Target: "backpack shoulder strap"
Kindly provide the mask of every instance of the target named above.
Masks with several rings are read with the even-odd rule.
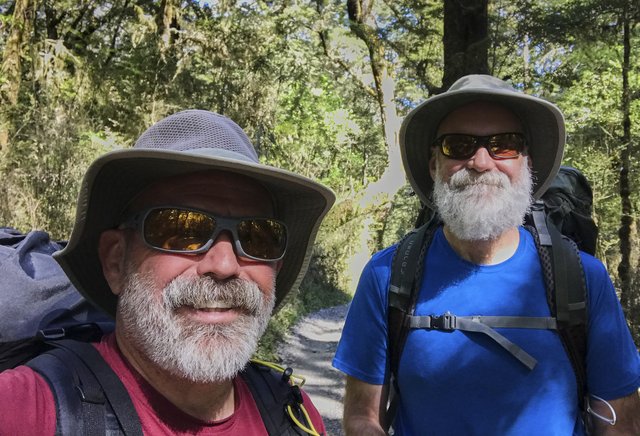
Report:
[[[551,313],[557,320],[557,328],[564,347],[573,367],[577,382],[579,402],[582,408],[586,387],[586,352],[588,312],[587,314],[587,289],[581,260],[578,248],[572,240],[563,236],[557,228],[549,222],[544,212],[544,206],[538,201],[531,212],[535,228],[526,227],[533,235],[538,251],[547,290],[547,298]]]
[[[393,258],[391,268],[388,292],[387,352],[390,371],[387,391],[390,397],[384,420],[385,431],[389,429],[395,416],[398,401],[397,396],[396,377],[400,360],[409,330],[407,319],[414,312],[417,296],[417,289],[422,280],[422,267],[425,255],[436,231],[439,226],[439,221],[435,216],[427,223],[409,232],[399,243]],[[382,401],[386,403],[387,399],[383,397]]]
[[[41,354],[26,364],[41,374],[49,384],[56,399],[58,434],[69,434],[104,435],[108,426],[110,430],[120,430],[124,435],[142,436],[141,424],[132,402],[122,382],[91,344],[72,340],[50,341],[53,349]],[[81,425],[84,431],[77,431]],[[82,420],[78,419],[82,415]]]
[[[98,419],[103,413],[101,409],[104,407],[104,397],[99,389],[95,389],[95,383],[91,383],[91,377],[81,363],[66,351],[54,348],[35,357],[25,364],[41,375],[47,382],[54,397],[56,408],[56,435],[65,436],[87,434],[105,434],[105,424]]]
[[[411,314],[417,297],[415,291],[422,277],[422,270],[421,265],[424,260],[424,256],[438,226],[432,221],[408,233],[399,243],[392,261],[388,292],[388,354],[392,373],[396,372],[402,351],[401,346],[403,333],[408,331],[404,322],[405,315]]]
[[[290,381],[293,372],[291,368],[282,369],[274,365],[252,359],[240,375],[247,385],[255,401],[268,434],[271,436],[316,434],[302,405],[303,399],[299,386]]]

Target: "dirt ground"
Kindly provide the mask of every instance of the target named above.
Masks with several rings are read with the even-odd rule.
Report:
[[[282,363],[293,368],[294,373],[306,377],[306,382],[303,388],[311,398],[322,416],[329,436],[342,436],[341,422],[342,416],[342,400],[344,392],[344,374],[332,367],[331,363],[342,329],[348,306],[345,305],[321,310],[308,316],[296,324],[292,332],[279,348],[279,354],[282,359]]]

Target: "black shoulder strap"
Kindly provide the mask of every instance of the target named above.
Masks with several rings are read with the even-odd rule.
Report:
[[[534,235],[544,275],[547,292],[547,298],[551,313],[557,320],[557,329],[564,347],[573,367],[576,378],[579,402],[582,408],[586,389],[586,351],[588,314],[587,309],[587,289],[579,251],[575,243],[568,238],[564,237],[556,227],[549,222],[544,212],[544,205],[540,202],[536,202],[531,213],[535,229],[526,227]]]
[[[398,400],[397,396],[396,377],[400,360],[409,330],[406,318],[414,312],[417,296],[417,284],[421,281],[423,261],[434,234],[439,224],[439,220],[435,216],[432,220],[407,234],[400,242],[396,251],[392,262],[388,293],[388,304],[387,343],[390,373],[388,383],[389,403],[385,413],[384,426],[387,432],[395,416]],[[382,401],[386,403],[387,399],[383,397]]]
[[[90,382],[92,378],[82,363],[66,350],[56,348],[39,355],[25,364],[41,374],[48,383],[55,400],[56,408],[56,436],[60,435],[65,436],[76,435],[105,434],[104,411],[105,399],[100,389],[96,389],[95,384]]]
[[[124,435],[142,435],[141,423],[126,389],[118,377],[91,344],[70,340],[48,342],[55,348],[31,360],[26,364],[44,376],[49,384],[56,399],[57,408],[58,434],[67,434],[104,435],[109,424],[111,414],[116,420],[117,426]],[[82,415],[82,420],[78,419]]]
[[[293,372],[289,367],[283,373],[279,373],[264,365],[251,361],[240,374],[247,385],[253,397],[258,408],[267,432],[270,436],[293,435],[302,435],[306,434],[293,424],[286,411],[288,405],[294,413],[300,413],[299,407],[304,400],[298,386],[289,383],[289,378]]]
[[[430,222],[410,232],[400,241],[392,262],[388,294],[388,350],[391,372],[396,373],[402,351],[404,333],[408,332],[404,320],[405,315],[412,313],[416,298],[416,281],[421,279],[422,272],[421,264],[427,249],[437,228],[436,222]]]

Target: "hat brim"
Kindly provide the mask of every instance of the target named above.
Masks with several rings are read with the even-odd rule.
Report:
[[[485,101],[498,103],[511,110],[522,121],[528,141],[529,155],[531,159],[533,179],[533,197],[539,200],[555,176],[561,163],[564,149],[565,138],[564,117],[556,106],[544,100],[519,92],[495,89],[467,89],[450,91],[430,98],[411,111],[403,121],[400,132],[400,142],[401,154],[409,181],[416,193],[424,204],[431,204],[431,195],[433,187],[433,181],[430,175],[429,166],[431,155],[432,143],[435,139],[438,126],[446,115],[456,108],[474,101]]]
[[[208,170],[216,170],[237,173],[255,179],[272,193],[279,218],[287,224],[289,235],[287,250],[276,280],[276,308],[279,308],[287,294],[298,286],[309,264],[313,243],[322,219],[336,200],[333,192],[322,185],[300,175],[278,168],[230,157],[213,149],[199,149],[182,152],[148,149],[127,149],[108,153],[96,160],[86,173],[79,193],[75,224],[67,247],[53,255],[74,285],[88,300],[112,315],[116,313],[117,298],[111,291],[103,273],[98,253],[98,240],[103,231],[117,227],[123,211],[130,201],[144,189],[156,181],[168,177]]]

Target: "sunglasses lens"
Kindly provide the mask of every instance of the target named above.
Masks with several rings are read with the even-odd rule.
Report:
[[[491,136],[488,140],[488,148],[492,156],[497,158],[506,159],[514,158],[520,155],[524,150],[525,146],[524,139],[521,135],[513,133],[506,133]]]
[[[144,237],[148,244],[155,247],[167,250],[184,251],[193,251],[198,249],[205,245],[213,233],[216,224],[213,218],[199,212],[172,208],[167,208],[163,209],[154,209],[150,211],[145,220],[144,225]]]
[[[146,242],[153,247],[176,252],[187,252],[199,250],[209,242],[214,234],[217,225],[216,218],[201,212],[176,208],[157,208],[149,211],[145,218],[143,228],[143,235]],[[267,260],[273,260],[278,259],[284,255],[287,243],[287,233],[285,225],[278,221],[270,219],[256,219],[239,220],[235,225],[239,242],[245,254],[256,259]]]
[[[494,159],[509,159],[516,158],[525,151],[526,145],[523,135],[516,133],[502,133],[485,137],[460,134],[447,134],[442,136],[437,140],[444,156],[452,159],[463,160],[471,158],[476,152],[480,146],[485,146]]]
[[[238,237],[243,250],[250,256],[260,259],[267,260],[279,259],[284,253],[286,248],[287,238],[286,227],[281,223],[275,220],[267,219],[251,219],[241,221],[237,227]]]
[[[447,157],[461,160],[470,158],[475,152],[477,148],[475,138],[474,136],[469,135],[449,134],[451,135],[446,135],[440,138],[440,146],[443,154]]]

